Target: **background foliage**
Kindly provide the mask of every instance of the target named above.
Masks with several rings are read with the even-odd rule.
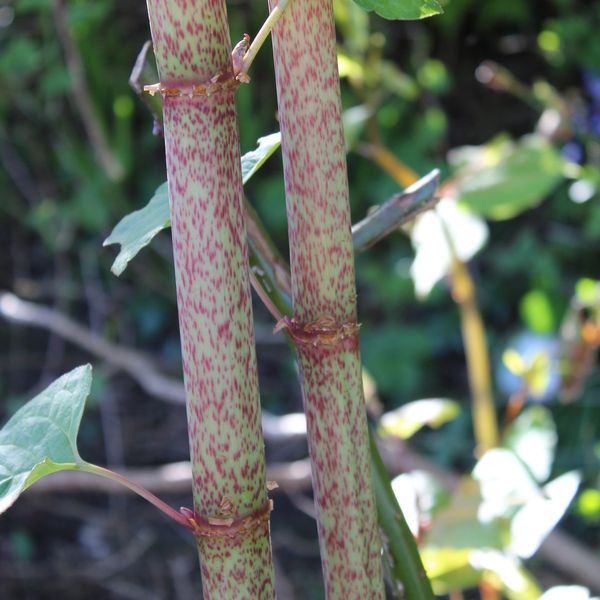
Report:
[[[565,367],[555,356],[561,329],[576,296],[593,325],[598,304],[594,281],[599,279],[600,81],[599,3],[570,0],[483,2],[452,0],[444,4],[445,15],[418,22],[388,22],[343,0],[336,0],[344,109],[360,106],[348,135],[352,211],[355,221],[398,190],[398,183],[373,158],[373,145],[389,150],[402,165],[393,172],[408,185],[409,171],[424,174],[436,166],[458,186],[462,200],[487,219],[487,243],[469,262],[487,335],[495,378],[495,396],[501,423],[510,397],[527,385],[527,402],[544,402],[558,429],[551,479],[577,468],[583,484],[562,525],[597,554],[600,531],[598,373],[593,363],[572,395],[565,394]],[[102,336],[153,355],[162,368],[177,376],[181,370],[169,236],[164,232],[117,279],[109,272],[115,251],[101,244],[122,216],[146,204],[165,177],[162,139],[153,135],[152,117],[127,84],[137,52],[149,36],[144,4],[111,0],[17,0],[0,6],[0,288],[67,314]],[[135,499],[80,495],[31,495],[0,521],[0,576],[9,598],[190,598],[197,573],[192,543]],[[462,407],[457,417],[438,430],[424,429],[411,439],[411,446],[444,468],[467,473],[475,464],[467,378],[458,310],[444,278],[423,298],[417,298],[411,268],[415,253],[409,236],[398,232],[357,259],[363,359],[378,391],[372,412],[390,411],[418,398],[450,397]],[[145,466],[186,459],[187,439],[183,410],[148,397],[128,376],[96,362],[94,388],[78,443],[85,457],[109,465]],[[43,330],[0,322],[0,410],[5,418],[62,372],[95,357]],[[306,495],[278,496],[272,536],[290,598],[318,598],[321,591],[316,533]],[[270,316],[255,304],[263,406],[278,415],[301,410],[293,359],[280,338],[272,338]],[[272,63],[266,48],[253,66],[251,85],[240,88],[238,102],[242,152],[255,148],[257,138],[278,130]],[[280,157],[276,153],[246,187],[247,196],[286,255],[286,222]],[[266,3],[230,2],[232,39],[257,31],[266,14]],[[303,444],[267,448],[272,461],[303,457]],[[530,565],[546,587],[558,583],[542,561],[534,558]],[[172,498],[172,504],[189,504],[189,498]],[[456,235],[473,239],[460,227]],[[538,138],[519,141],[536,131]]]

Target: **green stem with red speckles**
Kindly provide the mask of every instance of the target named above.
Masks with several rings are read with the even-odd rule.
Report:
[[[238,519],[257,513],[267,504],[267,494],[250,292],[247,265],[247,250],[242,202],[243,197],[234,99],[235,85],[208,95],[167,95],[163,98],[164,126],[179,318],[180,323],[193,480],[194,509],[204,522]],[[189,90],[218,78],[220,82],[234,80],[224,0],[148,0],[148,11],[161,88]],[[204,599],[273,599],[274,589],[268,521],[263,522],[238,536],[202,536],[197,538],[202,568]]]
[[[329,332],[332,322],[351,331],[356,321],[356,297],[347,176],[333,17],[330,0],[300,0],[292,3],[272,31],[282,142],[290,248],[290,256],[295,327],[305,327],[305,332],[326,330],[328,335],[319,337],[325,344],[297,343],[307,424],[321,552],[327,599],[384,599],[384,590],[381,563],[381,543],[371,482],[370,456],[358,342],[357,338],[341,336],[338,344]]]

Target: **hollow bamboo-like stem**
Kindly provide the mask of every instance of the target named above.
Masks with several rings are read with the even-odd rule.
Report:
[[[272,30],[282,144],[289,232],[294,318],[283,323],[296,342],[301,370],[326,596],[331,599],[375,599],[384,597],[381,563],[381,548],[372,489],[370,458],[356,322],[356,298],[347,177],[332,7],[329,0],[295,0]]]
[[[242,186],[234,98],[237,83],[234,79],[224,0],[148,0],[148,10],[160,81],[159,90],[163,91],[164,131],[180,328],[181,334],[193,479],[194,513],[188,511],[185,516],[196,521],[205,599],[224,600],[243,598],[264,599],[274,598],[268,519],[268,505],[249,282],[247,268],[247,250],[242,201]]]

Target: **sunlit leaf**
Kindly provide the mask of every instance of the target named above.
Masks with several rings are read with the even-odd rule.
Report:
[[[481,580],[482,574],[470,564],[471,549],[437,548],[422,547],[420,552],[427,575],[431,581],[435,594],[439,596],[446,594],[454,590],[475,587]]]
[[[530,499],[539,495],[539,487],[532,474],[524,463],[519,459],[515,453],[508,449],[496,448],[485,453],[480,459],[473,470],[473,476],[480,484],[482,501],[477,513],[480,519],[487,522],[500,518],[508,518],[513,516],[517,509]]]
[[[483,573],[483,579],[501,591],[508,600],[539,600],[541,590],[530,573],[522,567],[519,560],[502,552],[495,550],[482,549],[473,551],[470,556],[470,564],[475,568]]]
[[[441,5],[437,0],[355,0],[356,3],[367,10],[372,10],[381,16],[387,19],[412,20],[426,18],[443,12]]]
[[[530,499],[514,516],[511,523],[511,540],[510,549],[517,555],[523,558],[529,558],[535,553],[545,538],[552,530],[565,513],[577,491],[581,478],[577,472],[569,472],[555,479],[543,487],[541,493]]]
[[[460,411],[460,407],[455,401],[444,399],[436,398],[432,399],[424,399],[410,402],[395,410],[386,413],[381,417],[379,430],[382,434],[393,435],[405,439],[409,438],[425,425],[436,428],[457,417]]]
[[[600,283],[599,281],[587,278],[582,278],[577,281],[575,289],[575,294],[578,300],[585,306],[591,306],[589,307],[597,306],[600,302]]]
[[[549,411],[540,405],[527,408],[509,427],[504,435],[504,445],[515,453],[528,467],[538,483],[544,483],[548,478],[551,471],[557,439],[556,428],[552,417]]]
[[[539,204],[556,186],[563,178],[564,160],[551,144],[539,137],[531,136],[517,143],[504,139],[496,140],[485,146],[467,149],[470,153],[470,163],[457,173],[459,201],[486,218],[499,220],[511,218]],[[449,160],[457,160],[457,152],[449,156]],[[467,155],[463,149],[463,158]]]
[[[556,586],[549,589],[540,596],[539,600],[592,600],[588,589],[581,586],[571,585],[566,585],[564,586]]]
[[[525,331],[514,336],[509,340],[507,349],[502,355],[502,362],[499,366],[497,374],[497,380],[500,387],[505,394],[510,395],[516,392],[526,391],[531,398],[541,401],[547,401],[554,397],[559,388],[561,377],[559,358],[559,346],[556,338],[552,336],[535,334],[530,331]]]
[[[418,536],[419,528],[422,519],[429,523],[436,511],[440,509],[447,503],[449,494],[432,474],[422,471],[416,470],[408,473],[404,473],[392,479],[392,488],[413,535]]]
[[[555,328],[555,321],[551,302],[549,297],[544,291],[537,289],[532,289],[520,300],[519,311],[526,327],[538,334],[548,334],[553,332]]]
[[[86,399],[90,391],[92,380],[92,369],[90,364],[77,368],[59,378],[37,396],[17,411],[0,431],[0,513],[9,508],[23,491],[43,476],[57,471],[74,469],[81,460],[76,445],[76,439]]]
[[[262,166],[281,144],[281,134],[278,132],[262,137],[257,140],[258,144],[257,148],[243,155],[241,159],[241,167],[243,184],[246,184],[249,180]]]
[[[487,224],[478,216],[458,205],[455,201],[448,198],[440,201],[435,211],[429,211],[417,218],[411,233],[411,240],[417,254],[410,269],[415,286],[415,291],[419,297],[426,297],[436,283],[450,272],[454,252],[461,261],[468,262],[486,243],[488,236]],[[449,245],[449,238],[452,244],[452,249]]]
[[[429,529],[425,534],[423,540],[424,547],[433,548],[473,549],[485,547],[501,549],[503,545],[503,525],[498,519],[483,519],[481,515],[482,493],[479,482],[470,477],[464,477],[453,493],[447,505],[439,510],[434,517]]]
[[[589,522],[597,523],[600,519],[600,490],[590,488],[583,491],[580,495],[577,502],[577,511],[583,518]]]
[[[520,354],[516,350],[509,348],[503,352],[502,357],[502,362],[511,373],[520,377],[522,376],[526,369],[526,364]]]
[[[421,552],[427,573],[431,579],[434,590],[437,595],[447,594],[454,590],[474,587],[483,581],[488,582],[496,588],[502,591],[507,600],[539,600],[541,591],[535,580],[521,564],[518,559],[511,557],[500,551],[487,549],[459,550],[447,549],[435,549],[423,548]]]

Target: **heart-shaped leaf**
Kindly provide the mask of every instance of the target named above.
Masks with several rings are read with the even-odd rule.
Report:
[[[77,435],[85,403],[90,391],[92,379],[92,369],[89,364],[77,368],[59,378],[33,399],[16,412],[0,431],[0,514],[10,507],[22,492],[43,476],[57,471],[76,469],[81,461],[76,444]]]
[[[410,20],[420,19],[432,16],[444,12],[438,0],[354,0],[358,5],[367,10],[374,11],[381,16],[387,19]]]

